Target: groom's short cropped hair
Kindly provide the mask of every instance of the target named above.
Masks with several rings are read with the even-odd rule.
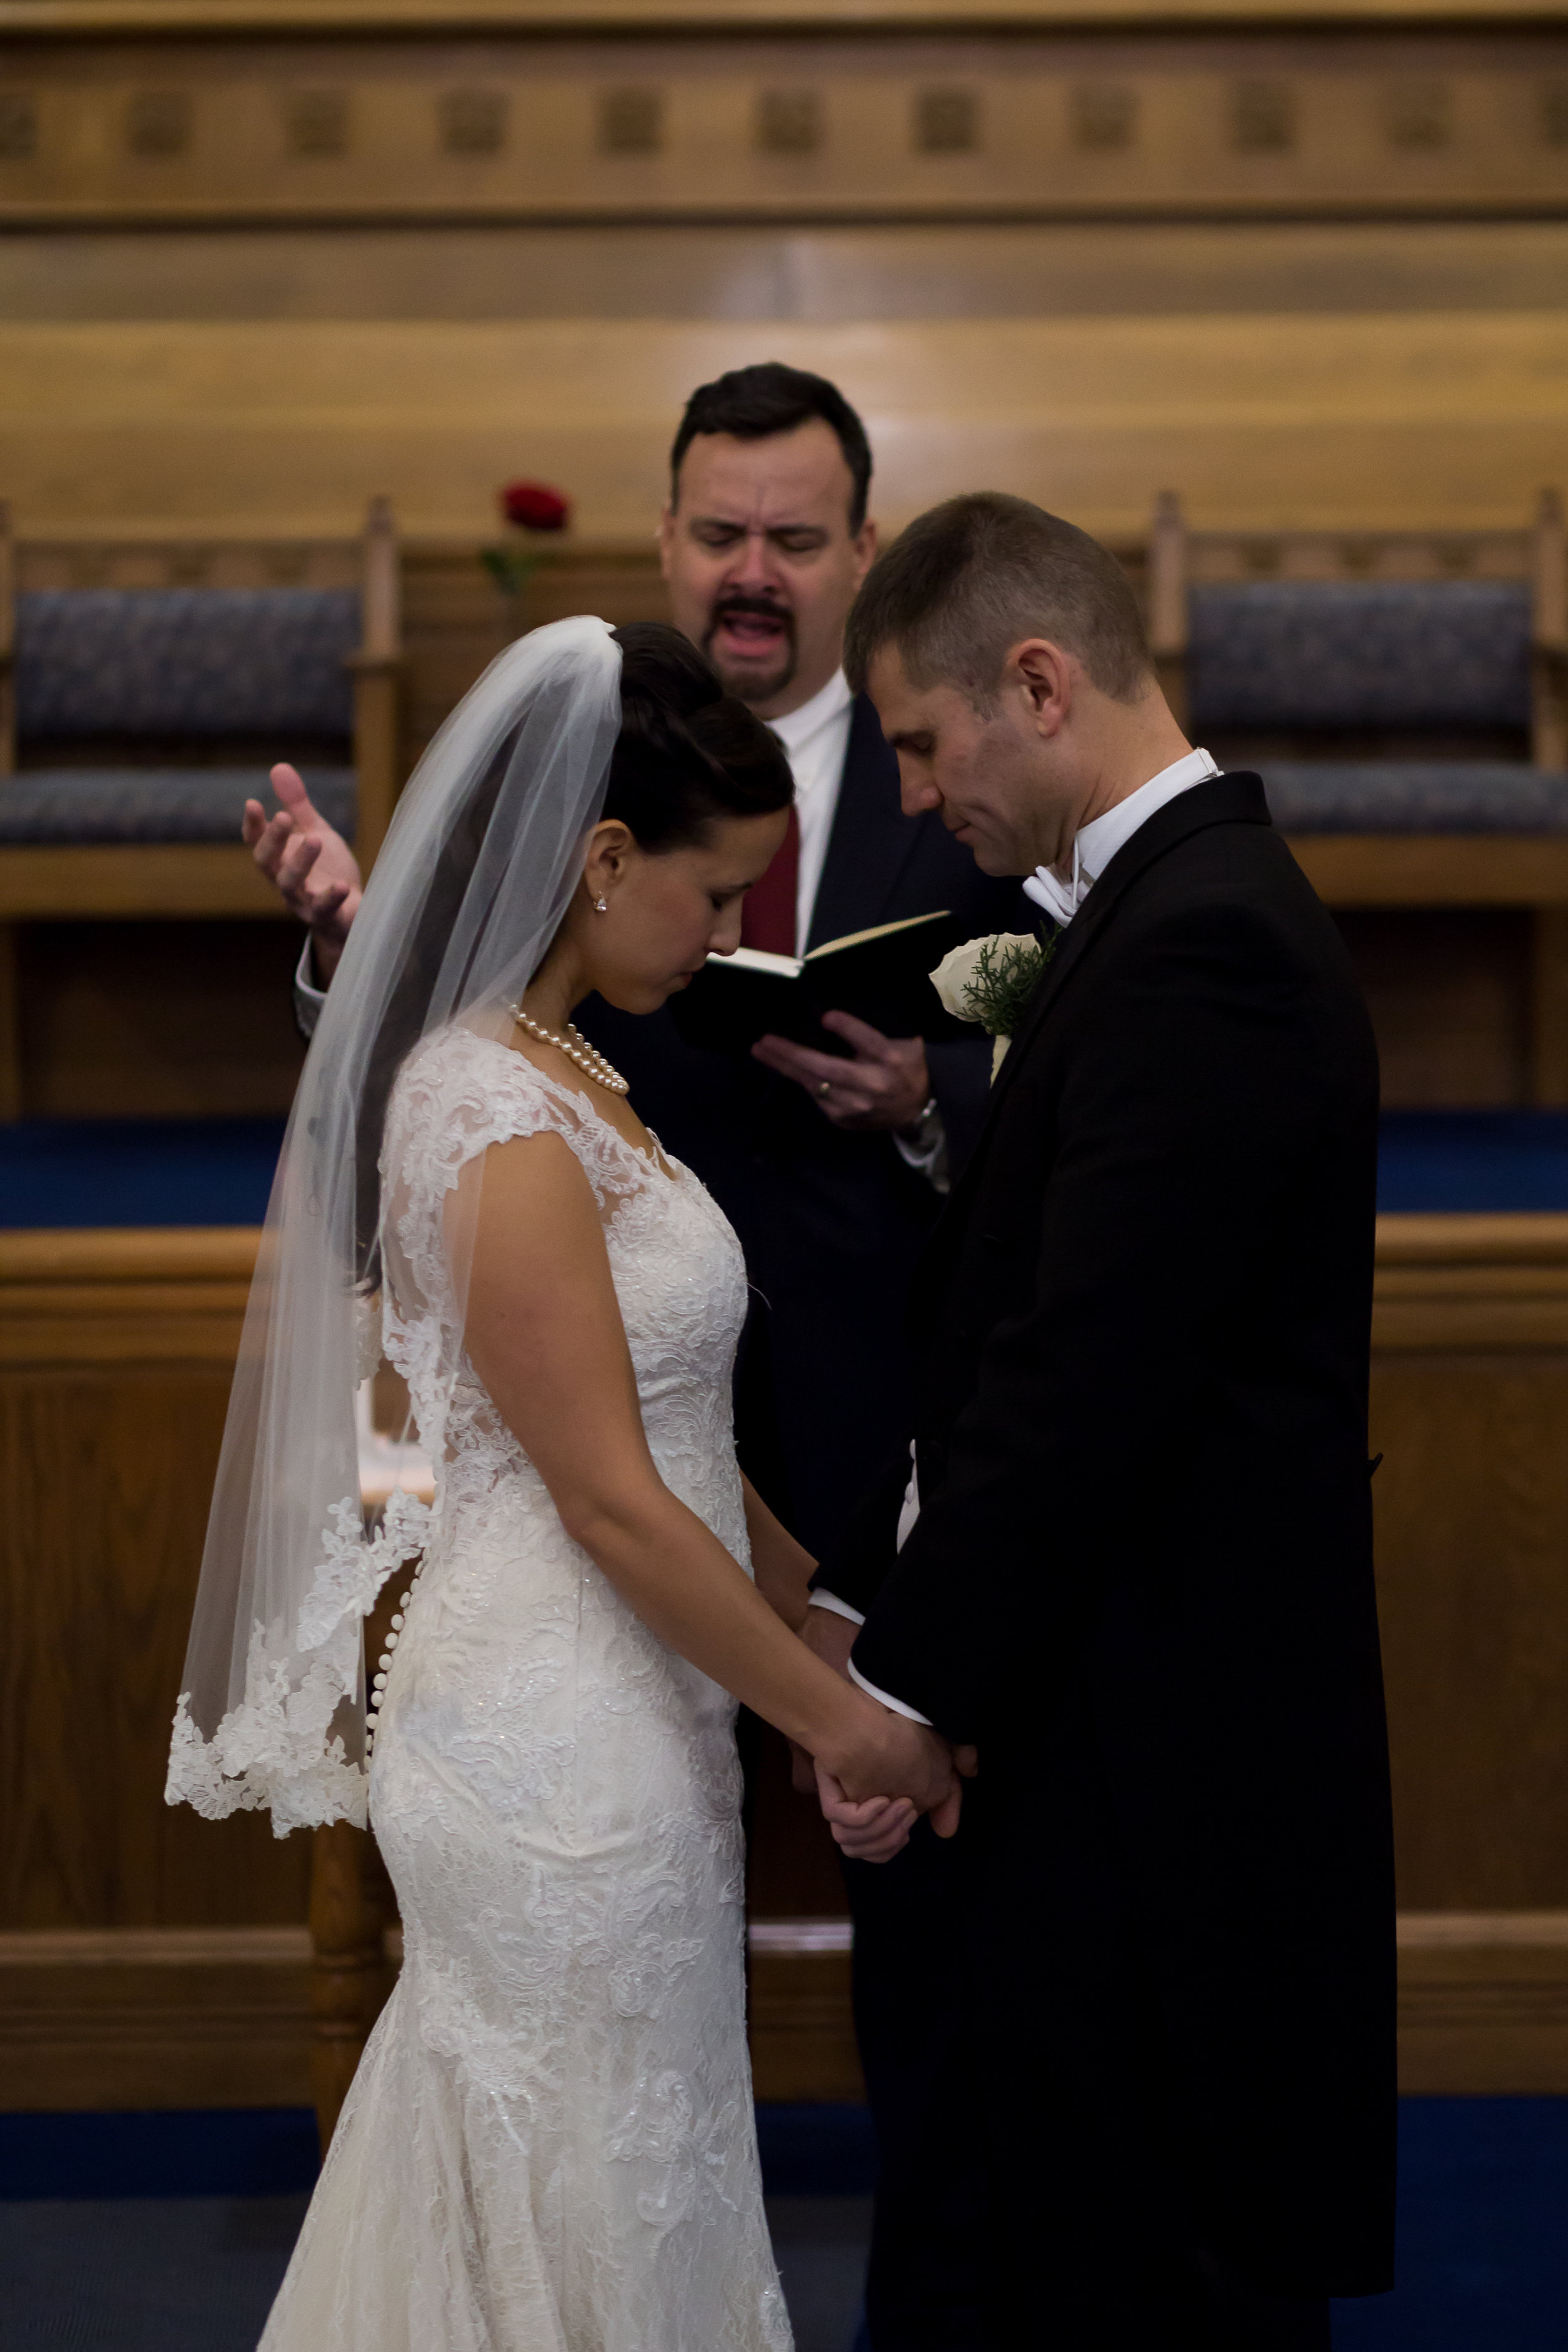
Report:
[[[846,630],[845,667],[851,687],[863,691],[873,656],[886,646],[897,648],[906,676],[916,688],[955,685],[981,709],[991,705],[1009,650],[1028,637],[1043,637],[1079,657],[1094,687],[1119,702],[1134,703],[1152,682],[1153,668],[1139,604],[1121,563],[1088,533],[1022,499],[987,491],[952,499],[918,517],[875,562],[858,594]]]

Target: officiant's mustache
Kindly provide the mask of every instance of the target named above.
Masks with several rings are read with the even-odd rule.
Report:
[[[713,639],[726,619],[753,616],[775,623],[782,629],[792,657],[795,647],[795,625],[794,614],[788,606],[769,597],[738,592],[725,594],[716,600],[710,611],[710,625],[703,640],[703,651],[710,655]]]

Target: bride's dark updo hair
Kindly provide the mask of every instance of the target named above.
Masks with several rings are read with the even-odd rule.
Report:
[[[742,702],[726,693],[706,657],[669,624],[637,622],[611,633],[622,654],[621,724],[610,761],[603,816],[625,822],[642,851],[654,856],[701,843],[716,820],[771,814],[790,805],[793,777],[781,744]],[[372,1292],[381,1280],[379,1152],[387,1101],[397,1069],[420,1035],[429,997],[476,862],[479,856],[514,749],[505,741],[446,841],[374,1044],[361,1104],[357,1142],[356,1280]]]
[[[653,854],[699,843],[714,819],[769,814],[788,807],[793,796],[792,774],[779,741],[741,700],[726,693],[704,656],[673,625],[637,622],[611,632],[622,653],[621,696],[622,722],[610,765],[604,817],[624,821],[644,852]]]

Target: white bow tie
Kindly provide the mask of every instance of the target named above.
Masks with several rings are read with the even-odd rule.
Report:
[[[1062,882],[1049,867],[1042,866],[1022,884],[1025,894],[1052,918],[1058,926],[1064,928],[1069,923],[1092,885],[1095,877],[1084,872],[1079,863],[1075,844],[1072,879],[1067,883]]]

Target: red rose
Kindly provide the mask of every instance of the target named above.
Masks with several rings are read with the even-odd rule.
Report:
[[[564,530],[570,519],[570,503],[563,494],[549,486],[529,481],[515,481],[504,487],[499,500],[506,521],[526,530],[545,532]]]

